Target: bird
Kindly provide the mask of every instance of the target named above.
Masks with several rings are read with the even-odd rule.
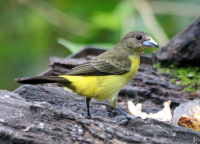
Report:
[[[115,109],[121,113],[129,120],[134,118],[137,116],[132,116],[128,114],[122,110],[117,106],[117,98],[120,91],[135,75],[137,73],[140,62],[140,54],[147,48],[151,47],[155,47],[159,48],[159,45],[154,41],[150,35],[144,32],[140,31],[131,31],[118,43],[111,49],[95,57],[89,61],[73,68],[64,75],[54,76],[44,76],[28,77],[15,79],[16,82],[23,84],[35,84],[54,83],[58,83],[78,94],[80,96],[85,96],[85,99],[87,107],[87,115],[85,118],[91,119],[91,115],[89,109],[89,104],[92,98],[101,101],[109,100],[111,107]]]

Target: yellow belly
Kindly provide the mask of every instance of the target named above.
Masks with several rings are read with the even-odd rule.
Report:
[[[138,70],[139,64],[139,59],[134,59],[133,57],[129,57],[132,62],[132,65],[128,73],[120,75],[116,75],[98,76],[75,76],[63,75],[59,77],[63,77],[72,82],[63,86],[65,86],[71,89],[76,93],[82,96],[84,96],[97,99],[98,100],[103,101],[108,99],[112,97],[121,90],[121,88],[125,86],[135,75]]]

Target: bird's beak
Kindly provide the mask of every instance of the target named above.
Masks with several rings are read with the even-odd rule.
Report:
[[[159,48],[159,45],[152,39],[148,40],[143,42],[143,46],[155,47]]]

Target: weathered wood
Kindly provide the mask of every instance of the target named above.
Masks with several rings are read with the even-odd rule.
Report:
[[[0,91],[0,143],[18,143],[22,144],[29,143],[44,143],[48,144],[61,143],[126,143],[200,143],[200,137],[199,133],[183,127],[175,126],[171,124],[164,122],[160,122],[156,120],[151,119],[143,120],[139,118],[131,121],[126,125],[120,127],[118,123],[109,121],[102,118],[97,118],[90,120],[86,119],[78,113],[75,113],[70,110],[61,109],[59,110],[53,107],[45,102],[34,102],[26,100],[18,95],[18,94],[6,91]],[[51,92],[54,92],[54,94],[65,95],[68,97],[75,95],[71,93],[66,93],[59,88],[51,88]],[[42,86],[43,90],[35,92],[42,95],[39,95],[40,96],[49,92],[46,87]],[[33,91],[37,90],[31,85]]]
[[[176,63],[177,64],[182,64],[186,62],[197,64],[199,65],[200,57],[200,16],[199,16],[189,25],[181,32],[178,34],[173,38],[164,46],[158,50],[158,54],[157,55],[158,61],[172,61]]]

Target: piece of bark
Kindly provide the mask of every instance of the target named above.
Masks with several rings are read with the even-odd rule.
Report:
[[[134,120],[129,121],[128,125],[124,126],[119,126],[119,123],[113,122],[99,118],[89,120],[85,118],[79,114],[75,113],[70,110],[61,109],[59,110],[53,107],[49,104],[45,102],[35,102],[28,100],[26,100],[15,93],[10,92],[1,90],[0,93],[0,143],[18,143],[22,144],[29,143],[42,143],[46,144],[61,143],[106,143],[200,143],[200,134],[192,130],[166,123],[151,119],[143,120],[138,118]],[[59,92],[61,96],[60,89],[54,88],[54,93]],[[43,91],[44,93],[48,93],[48,91]]]
[[[169,61],[175,62],[177,64],[181,64],[185,62],[191,62],[189,63],[199,64],[200,58],[200,16],[199,16],[189,25],[181,32],[178,34],[173,38],[164,46],[158,50],[158,54],[157,55],[158,61],[164,62]]]

